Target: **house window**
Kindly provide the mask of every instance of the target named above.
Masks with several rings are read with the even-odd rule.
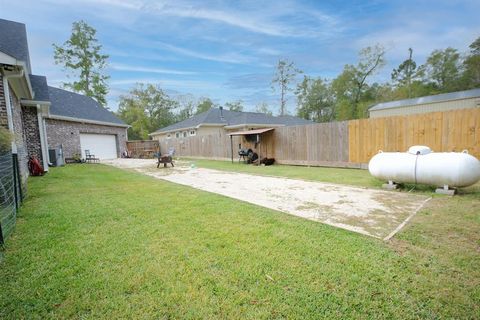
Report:
[[[184,130],[183,135],[184,138],[187,137],[187,131],[185,131]]]
[[[170,139],[171,138],[171,134],[169,134],[171,133],[167,134],[167,139]]]
[[[180,132],[176,132],[175,135],[176,138],[180,138]]]
[[[195,136],[196,135],[196,131],[194,130],[190,130],[189,134],[191,135],[189,136]]]

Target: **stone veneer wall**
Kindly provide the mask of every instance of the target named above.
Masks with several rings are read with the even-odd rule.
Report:
[[[46,125],[48,148],[55,148],[62,144],[64,155],[67,158],[71,158],[75,154],[81,154],[80,135],[82,133],[111,134],[116,136],[117,148],[117,155],[119,158],[126,149],[126,143],[127,135],[126,128],[77,122],[52,119],[46,119]]]
[[[26,140],[27,151],[29,157],[32,156],[36,157],[41,163],[43,159],[41,149],[41,144],[39,126],[37,115],[37,108],[30,106],[22,106],[22,111],[23,123]]]
[[[12,113],[14,129],[15,137],[15,142],[17,147],[17,151],[19,167],[19,171],[21,179],[22,189],[24,190],[23,195],[27,194],[26,193],[26,182],[29,175],[28,166],[28,155],[27,148],[26,139],[23,122],[22,109],[20,102],[11,88],[9,88],[10,92],[11,102],[13,107],[13,111]]]
[[[8,128],[8,120],[6,106],[4,91],[3,84],[3,78],[1,74],[0,75],[0,126],[5,127],[3,128]]]

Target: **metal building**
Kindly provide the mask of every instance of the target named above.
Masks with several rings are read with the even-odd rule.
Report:
[[[370,118],[386,117],[393,116],[416,114],[470,108],[480,108],[480,89],[473,89],[471,90],[461,91],[409,99],[380,103],[369,108],[369,114]]]

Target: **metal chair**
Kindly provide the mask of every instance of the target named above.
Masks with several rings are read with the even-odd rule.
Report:
[[[91,162],[95,163],[100,161],[100,159],[96,157],[94,157],[96,156],[92,154],[91,155],[90,150],[85,150],[85,160],[88,164],[88,162],[91,163]]]

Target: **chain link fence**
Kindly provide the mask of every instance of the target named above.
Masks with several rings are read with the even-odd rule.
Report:
[[[9,153],[5,154],[0,154],[0,244],[3,244],[6,238],[11,234],[15,227],[17,210],[23,198],[23,191],[20,182],[17,157]]]

